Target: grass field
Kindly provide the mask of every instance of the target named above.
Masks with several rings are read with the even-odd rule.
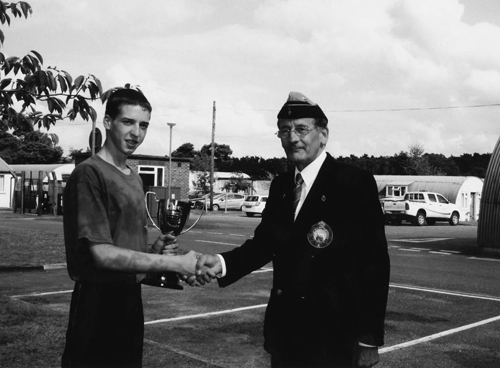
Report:
[[[60,367],[60,358],[64,348],[64,342],[68,317],[67,311],[55,310],[48,308],[42,304],[35,304],[0,295],[0,367],[16,368],[37,367],[43,368],[54,367]],[[65,255],[63,234],[59,232],[9,229],[3,228],[0,234],[0,266],[16,266],[54,264],[66,262]],[[143,361],[144,367],[166,367],[204,368],[212,366],[154,344],[146,342],[144,346],[144,355]],[[0,210],[0,217],[21,217]]]

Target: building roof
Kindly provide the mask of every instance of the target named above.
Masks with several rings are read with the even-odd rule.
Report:
[[[0,173],[10,173],[12,176],[16,177],[15,173],[9,165],[0,157]]]
[[[75,164],[71,163],[67,164],[42,164],[14,165],[10,165],[13,171],[18,175],[20,175],[24,172],[27,177],[29,177],[30,173],[33,178],[38,178],[39,171],[44,172],[43,177],[45,178],[49,172],[55,172],[58,180],[62,180],[62,175],[69,175],[75,169]]]
[[[457,196],[460,189],[467,180],[473,177],[461,176],[431,176],[381,175],[374,175],[376,181],[379,193],[389,185],[397,185],[408,186],[408,191],[427,191],[440,193],[450,201],[454,203],[456,202]]]

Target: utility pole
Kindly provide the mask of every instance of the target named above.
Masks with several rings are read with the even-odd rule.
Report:
[[[170,135],[169,154],[169,166],[168,185],[168,199],[169,201],[172,200],[171,194],[171,190],[172,170],[172,162],[171,158],[172,140],[172,132],[173,126],[177,125],[174,123],[167,123],[167,124],[170,128]]]
[[[213,108],[212,127],[212,131],[211,152],[211,161],[210,182],[210,209],[212,209],[213,203],[213,192],[214,170],[214,158],[215,132],[216,110],[216,103],[214,100],[213,104]]]

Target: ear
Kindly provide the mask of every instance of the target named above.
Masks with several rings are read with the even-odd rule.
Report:
[[[321,143],[323,147],[327,144],[329,136],[329,132],[328,127],[325,127],[320,129],[320,137]]]
[[[112,120],[110,116],[109,115],[105,115],[103,119],[103,124],[105,129],[108,130],[111,128],[111,122]]]

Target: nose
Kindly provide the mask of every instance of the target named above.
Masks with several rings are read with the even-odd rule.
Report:
[[[300,140],[300,138],[296,131],[294,130],[296,129],[292,129],[290,132],[289,139],[290,141],[295,142]]]
[[[137,138],[139,136],[140,132],[140,128],[138,124],[133,124],[132,129],[131,127],[130,134],[135,138]]]

